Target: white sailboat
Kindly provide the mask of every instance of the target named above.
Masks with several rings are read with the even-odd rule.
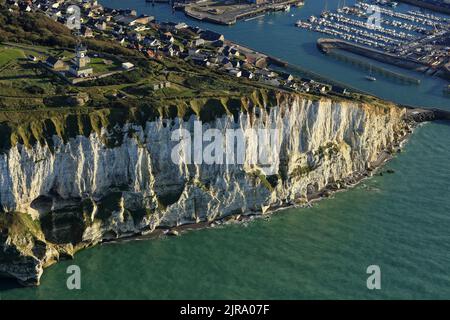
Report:
[[[371,82],[378,80],[373,76],[372,69],[372,64],[370,67],[370,71],[369,75],[366,75],[365,78],[366,80],[371,81],[373,81]]]

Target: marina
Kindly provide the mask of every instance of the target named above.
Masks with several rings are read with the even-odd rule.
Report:
[[[326,6],[320,15],[311,15],[306,19],[297,21],[295,25],[300,28],[324,34],[333,38],[342,40],[345,42],[334,42],[342,49],[373,58],[380,61],[385,60],[390,63],[423,72],[448,78],[450,74],[448,68],[450,61],[449,53],[450,43],[450,17],[425,12],[415,9],[404,12],[398,11],[396,2],[378,1],[360,2],[347,6],[338,6],[337,11],[329,11]],[[366,50],[358,46],[374,49],[375,51]]]

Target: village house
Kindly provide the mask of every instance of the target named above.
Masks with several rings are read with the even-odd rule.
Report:
[[[294,80],[294,77],[290,74],[286,73],[282,73],[281,75],[281,79],[288,83]]]
[[[196,47],[203,46],[205,43],[206,42],[202,39],[196,39],[192,42],[192,46]]]
[[[96,29],[102,31],[106,31],[107,29],[107,25],[105,21],[101,21],[103,22],[99,22],[94,25]]]
[[[196,48],[189,48],[188,51],[188,55],[191,56],[199,54],[201,51],[200,49]]]
[[[234,68],[231,62],[227,62],[229,63],[222,64],[222,67],[226,70],[230,70]]]
[[[244,77],[248,79],[252,79],[254,78],[254,74],[250,71],[246,70],[242,70],[242,77]]]
[[[56,9],[60,7],[60,5],[64,2],[62,1],[57,1],[51,4],[51,8]]]
[[[218,57],[214,55],[210,55],[208,58],[208,61],[215,64],[219,64],[220,61],[219,57]]]
[[[240,54],[236,47],[231,47],[227,45],[219,49],[219,53],[220,51],[224,56],[231,57],[239,57]]]
[[[173,26],[173,28],[176,30],[180,30],[185,29],[189,26],[186,23],[182,22],[180,23],[178,23]]]
[[[346,88],[338,86],[332,86],[331,91],[338,94],[345,95],[349,94]]]
[[[161,46],[161,42],[157,39],[154,37],[145,37],[143,41],[143,45],[150,48],[154,48],[156,49],[160,47]]]
[[[166,42],[173,43],[174,43],[175,39],[172,34],[171,32],[166,32],[161,35],[161,39]]]
[[[157,57],[157,53],[155,51],[151,49],[147,49],[145,52],[146,55],[150,58],[155,58]]]
[[[135,19],[135,17],[133,16],[127,16],[120,15],[113,17],[113,20],[118,24],[125,26],[131,26]]]
[[[264,4],[268,2],[267,0],[247,0],[248,2],[254,4],[259,5]]]
[[[238,77],[238,78],[242,76],[242,71],[238,69],[230,69],[229,72],[232,76]]]
[[[278,87],[281,85],[280,81],[278,79],[274,79],[264,78],[262,82],[269,85],[273,86]]]
[[[154,84],[153,83],[152,89],[155,91],[160,89],[169,88],[171,87],[171,83],[169,82],[160,82],[162,83]]]
[[[268,78],[268,79],[276,77],[278,75],[274,72],[266,69],[257,69],[254,73],[263,78]]]
[[[206,56],[199,54],[200,55],[195,55],[190,57],[192,62],[196,65],[202,66],[205,67],[209,67],[211,64],[208,60]]]
[[[30,5],[26,3],[20,3],[19,6],[19,8],[21,11],[30,12],[32,11],[32,9]]]
[[[128,40],[132,42],[140,42],[143,38],[141,34],[136,32],[132,32],[127,35]]]
[[[124,34],[125,32],[123,27],[119,25],[115,25],[117,26],[114,26],[113,33],[116,37],[117,36]]]
[[[179,51],[174,49],[175,48],[171,45],[163,48],[163,53],[167,56],[168,56],[172,57],[177,56],[179,55]]]
[[[299,90],[302,92],[308,92],[306,93],[310,92],[310,88],[308,84],[306,83],[301,83],[301,88]]]
[[[223,41],[225,40],[224,35],[208,30],[204,31],[203,30],[200,34],[200,38],[206,41],[212,42],[215,41]]]
[[[224,43],[224,41],[220,40],[216,40],[218,41],[214,41],[210,43],[212,46],[218,48],[223,47]]]
[[[130,70],[134,68],[134,65],[132,63],[128,62],[124,62],[123,64],[122,62],[122,68],[125,70]]]
[[[19,0],[8,0],[7,3],[12,6],[19,6]]]
[[[306,83],[310,83],[311,84],[315,82],[315,81],[309,78],[302,78],[299,80]]]
[[[238,57],[240,56],[240,54],[238,50],[234,47],[233,47],[231,48],[230,48],[229,52],[231,56]]]
[[[146,25],[155,20],[155,18],[153,16],[141,15],[134,20],[133,25],[139,24],[142,25]]]
[[[61,59],[51,56],[50,56],[46,59],[45,63],[46,65],[55,71],[59,71],[66,70],[67,68],[67,66],[65,62]]]
[[[220,55],[219,57],[218,55],[219,62],[224,65],[230,62],[230,60],[226,57],[222,55]]]
[[[113,18],[116,23],[117,23],[122,25],[131,27],[139,24],[142,25],[146,25],[150,23],[150,22],[154,20],[154,17],[143,15],[136,17],[136,15],[118,15],[114,17]]]
[[[174,50],[179,52],[180,53],[184,52],[184,48],[181,46],[177,44],[173,44],[171,45],[174,49]]]
[[[162,32],[175,31],[174,26],[177,24],[173,22],[162,22],[158,25],[158,29]]]
[[[80,35],[86,38],[90,38],[95,36],[94,35],[92,29],[88,27],[84,26],[82,26],[80,30]]]
[[[240,61],[236,60],[232,60],[234,61],[231,61],[231,65],[232,64],[234,68],[240,68],[241,66],[241,65]]]
[[[136,32],[141,32],[151,29],[148,26],[144,25],[139,25],[135,26],[133,30]]]

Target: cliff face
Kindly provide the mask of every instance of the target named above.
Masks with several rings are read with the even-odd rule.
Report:
[[[36,143],[27,147],[18,143],[0,155],[0,230],[0,274],[14,277],[27,284],[38,284],[43,268],[63,257],[72,256],[76,250],[105,240],[150,232],[159,227],[169,228],[185,224],[213,221],[231,215],[259,214],[271,209],[292,204],[306,202],[323,190],[340,188],[374,166],[382,153],[393,148],[407,132],[407,127],[403,120],[404,110],[393,106],[376,106],[340,101],[323,100],[314,102],[295,95],[278,96],[277,107],[267,108],[251,107],[245,112],[221,115],[203,125],[203,129],[214,128],[225,135],[226,129],[238,129],[242,132],[250,128],[277,129],[277,148],[270,155],[266,165],[255,164],[252,160],[257,152],[255,136],[246,136],[245,160],[243,164],[198,164],[174,163],[170,156],[178,142],[170,140],[173,130],[183,128],[193,133],[195,116],[185,119],[158,119],[139,125],[128,123],[100,133],[94,131],[87,135],[79,135],[63,140],[57,135],[52,136],[51,143]],[[107,136],[119,136],[120,143],[108,147],[104,142]],[[203,142],[205,148],[211,142]]]

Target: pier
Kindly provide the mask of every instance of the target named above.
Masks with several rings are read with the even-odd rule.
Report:
[[[410,84],[418,85],[421,83],[420,79],[415,78],[377,66],[373,65],[366,61],[361,60],[339,52],[339,50],[333,50],[328,52],[328,56],[329,55],[339,60],[347,62],[366,70],[370,70],[375,73],[380,74],[386,77]]]
[[[429,109],[425,109],[412,107],[408,106],[403,106],[407,108],[406,118],[412,121],[420,123],[422,122],[437,121],[450,121],[450,111],[435,108]]]
[[[446,4],[442,3],[440,5],[426,1],[414,0],[399,0],[399,1],[428,9],[438,12],[449,14],[450,14],[450,4]]]
[[[338,39],[321,38],[317,40],[317,45],[320,50],[325,53],[328,53],[334,49],[339,49],[351,52],[360,55],[382,62],[413,70],[424,71],[428,66],[427,64],[417,60],[406,57],[404,57],[389,53],[383,51],[370,48],[349,42]]]

